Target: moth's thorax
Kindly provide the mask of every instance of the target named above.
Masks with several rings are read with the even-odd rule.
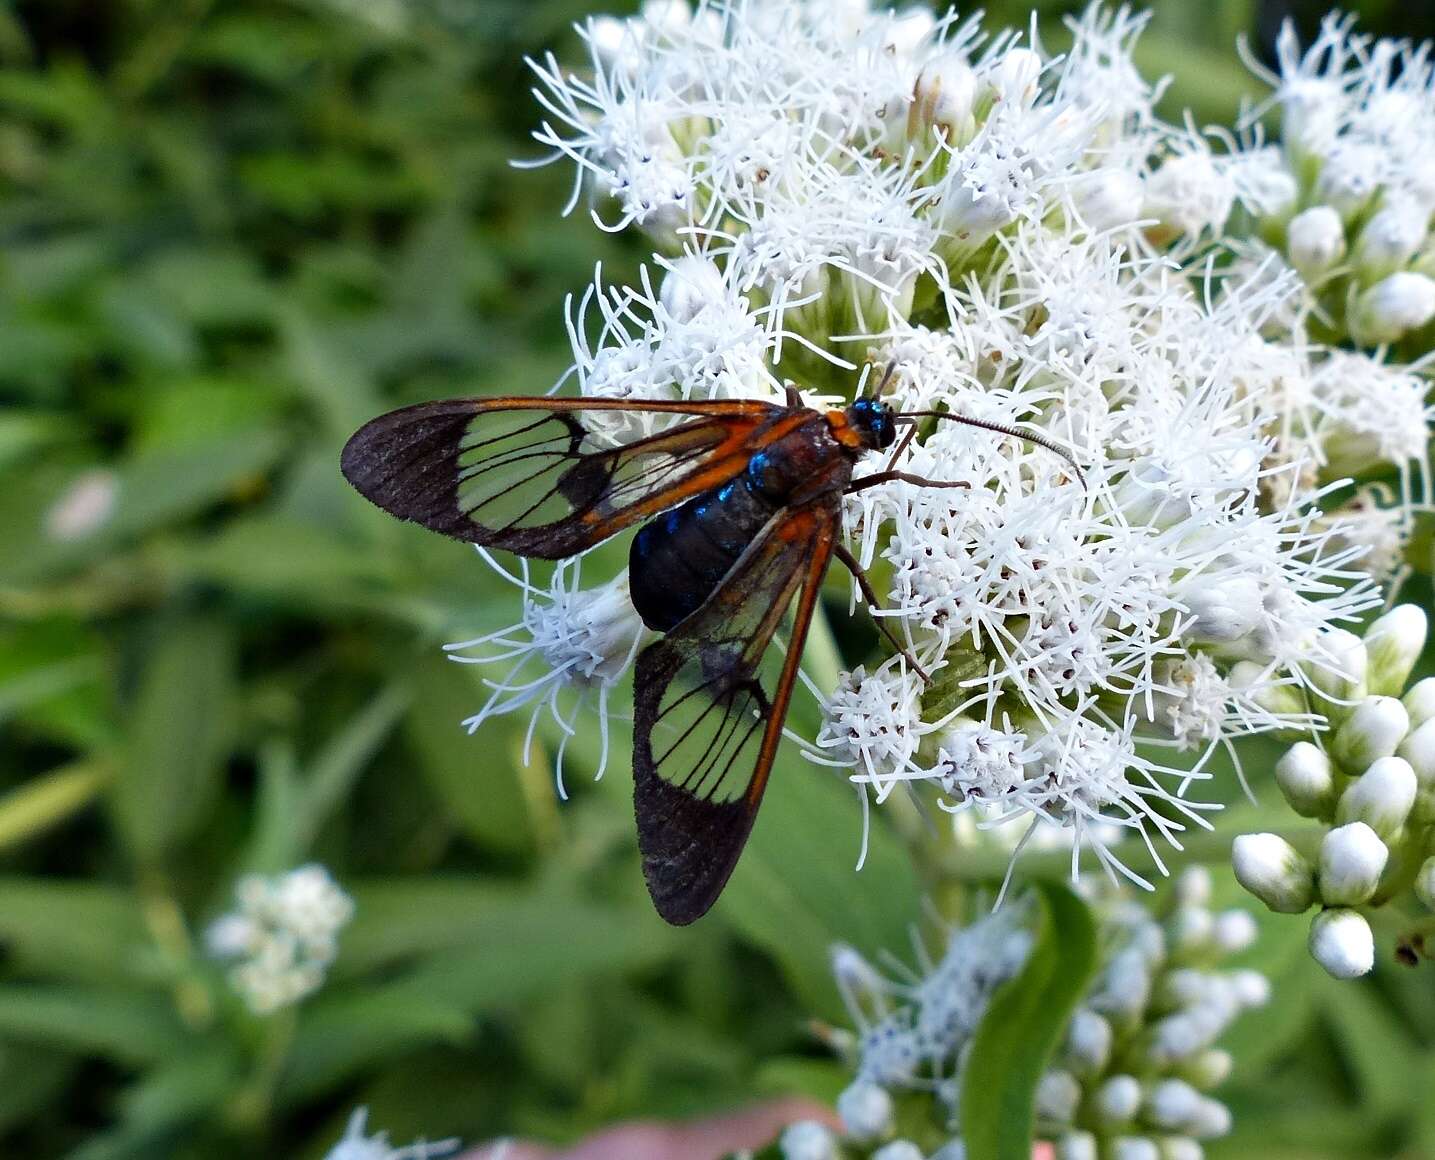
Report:
[[[890,406],[876,399],[863,397],[843,410],[829,410],[824,414],[834,439],[856,457],[866,451],[884,449],[894,443],[896,430],[895,416]]]
[[[782,426],[768,432],[773,437],[751,453],[738,476],[657,516],[637,532],[630,551],[629,592],[643,622],[655,631],[668,632],[711,597],[748,546],[758,539],[772,518],[786,506],[808,502],[821,495],[842,490],[851,479],[853,463],[864,448],[862,443],[842,443],[835,431],[817,412],[788,412],[779,421]]]

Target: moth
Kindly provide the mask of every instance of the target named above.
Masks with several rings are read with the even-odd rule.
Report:
[[[856,475],[863,458],[890,448],[905,425],[904,447],[926,419],[948,419],[1044,445],[1076,465],[1067,452],[1032,432],[942,411],[897,412],[873,392],[840,409],[814,410],[789,385],[785,401],[655,401],[510,397],[461,399],[413,405],[373,419],[348,440],[340,462],[345,477],[367,499],[391,514],[462,541],[547,561],[571,557],[638,525],[629,555],[629,589],[637,615],[660,637],[639,652],[634,675],[634,803],[643,874],[657,912],[672,925],[688,924],[705,914],[722,892],[751,832],[779,744],[823,579],[834,556],[853,572],[870,605],[880,605],[858,562],[842,543],[843,496],[897,480],[924,486],[961,487],[966,484],[929,480],[891,467]],[[605,445],[591,427],[603,412],[672,416],[666,430],[616,446]],[[792,607],[785,652],[769,648]]]

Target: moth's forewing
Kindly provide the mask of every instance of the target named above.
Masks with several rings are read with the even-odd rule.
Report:
[[[798,673],[802,649],[840,525],[840,494],[833,492],[809,504],[779,512],[706,604],[638,656],[635,677],[634,801],[645,878],[658,913],[671,924],[686,925],[706,913],[727,883],[750,833],[767,782]],[[794,595],[798,597],[791,637],[775,674],[764,677],[761,663]]]
[[[732,478],[745,468],[759,427],[784,409],[760,402],[646,403],[624,401],[505,398],[454,400],[422,404],[385,414],[365,425],[347,443],[340,462],[343,472],[355,489],[387,512],[457,539],[541,559],[561,559],[584,550],[638,522]],[[654,436],[615,448],[598,446],[583,423],[584,412],[615,411],[671,413],[678,424]]]

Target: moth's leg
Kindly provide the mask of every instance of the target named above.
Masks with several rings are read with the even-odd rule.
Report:
[[[880,611],[883,606],[859,561],[843,544],[839,543],[834,546],[834,553],[853,576],[870,608]],[[873,615],[872,619],[879,630],[926,684],[931,684],[931,677],[908,649],[894,634],[885,622],[886,618]]]
[[[785,382],[784,387],[786,398],[786,405],[790,408],[800,408],[804,406],[800,391],[792,382]]]
[[[918,426],[915,421],[911,421],[908,429],[900,441],[894,448],[887,461],[886,469],[891,470],[893,466],[914,440],[918,432]]]
[[[846,494],[852,494],[884,483],[900,481],[926,487],[969,489],[970,484],[963,481],[945,481],[933,480],[907,472],[894,470],[887,470],[862,477],[852,482],[846,489]]]

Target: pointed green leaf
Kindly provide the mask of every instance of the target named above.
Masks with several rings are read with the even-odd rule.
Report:
[[[1051,881],[1034,884],[1040,903],[1037,937],[1023,970],[997,991],[978,1026],[965,1067],[961,1103],[963,1136],[969,1155],[987,1160],[1031,1160],[1036,1088],[1074,1008],[1084,992],[1096,962],[1096,929],[1088,907],[1068,887]]]
[[[115,821],[131,850],[142,861],[156,862],[174,842],[185,836],[201,818],[218,787],[221,770],[237,715],[234,642],[230,629],[214,620],[187,619],[164,626],[142,675],[140,688],[130,714],[128,746],[110,794]]]

